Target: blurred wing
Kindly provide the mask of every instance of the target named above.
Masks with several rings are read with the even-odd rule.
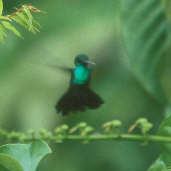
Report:
[[[90,71],[94,69],[96,66],[97,65],[89,65],[88,68]]]
[[[69,68],[64,66],[56,65],[48,65],[50,68],[61,71],[67,73],[71,73],[73,70],[73,68]]]

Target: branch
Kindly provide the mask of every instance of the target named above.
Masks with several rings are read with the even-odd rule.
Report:
[[[0,137],[1,141],[10,142],[31,142],[35,140],[42,140],[55,143],[63,142],[65,140],[73,140],[82,141],[86,143],[90,141],[102,140],[131,141],[135,141],[147,143],[150,142],[167,143],[171,143],[171,137],[163,136],[152,135],[148,134],[148,131],[152,128],[152,124],[147,121],[147,119],[141,118],[136,121],[133,125],[134,129],[136,127],[140,128],[142,134],[126,134],[120,133],[121,122],[117,120],[111,121],[104,124],[103,127],[105,130],[105,134],[104,132],[102,133],[94,132],[94,129],[92,127],[87,125],[87,123],[83,122],[82,122],[78,124],[72,128],[69,128],[68,125],[62,125],[58,127],[52,132],[48,131],[44,129],[40,130],[37,134],[36,132],[32,130],[30,131],[26,134],[18,132],[13,132],[15,131],[9,132],[5,130],[1,129],[0,130]],[[131,127],[132,131],[133,131],[132,125]]]
[[[129,141],[138,141],[145,142],[143,141],[152,142],[169,143],[171,143],[171,137],[160,136],[152,135],[144,136],[137,134],[128,134],[114,135],[110,135],[101,134],[97,135],[84,136],[76,135],[71,135],[65,136],[64,135],[63,140],[91,140],[89,141],[96,140],[112,140]],[[58,137],[54,137],[55,139]]]
[[[23,5],[19,8],[15,8],[16,10],[16,12],[11,13],[13,14],[7,15],[8,18],[12,18],[12,17],[17,15],[17,13],[22,12],[24,12],[25,8],[26,8],[33,12],[38,13],[42,13],[44,12],[40,10],[33,6],[29,5]]]
[[[43,134],[33,135],[28,135],[21,133],[15,132],[11,132],[11,133],[4,135],[5,134],[0,134],[0,138],[7,142],[31,142],[35,140],[42,140],[54,143],[64,142],[62,141],[66,140],[81,141],[85,142],[101,140],[106,140],[125,141],[130,141],[137,142],[135,141],[142,142],[148,142],[167,143],[171,143],[171,137],[162,136],[150,135],[146,136],[138,134],[122,134],[118,135],[114,134],[101,134],[87,135],[81,136],[83,135],[56,135],[48,134],[51,132],[47,132]]]

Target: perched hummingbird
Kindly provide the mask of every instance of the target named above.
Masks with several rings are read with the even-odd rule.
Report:
[[[92,66],[95,66],[95,63],[90,61],[88,58],[88,56],[83,54],[81,54],[75,57],[75,68],[69,70],[71,74],[71,78],[69,87],[66,93],[61,97],[56,105],[56,109],[58,113],[62,112],[62,115],[66,115],[72,112],[83,111],[84,111],[88,108],[91,109],[95,109],[99,107],[100,105],[104,103],[100,96],[95,93],[95,92],[91,90],[89,86],[92,69],[95,68]]]

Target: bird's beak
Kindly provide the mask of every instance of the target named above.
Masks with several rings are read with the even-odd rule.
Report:
[[[95,65],[97,64],[91,61],[87,60],[87,61],[84,62],[91,65]]]

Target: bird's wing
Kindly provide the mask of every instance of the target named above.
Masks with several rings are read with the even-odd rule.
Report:
[[[49,65],[48,66],[56,70],[59,70],[63,72],[70,73],[73,71],[73,68],[71,68],[63,66],[57,65],[51,65],[53,64]]]

